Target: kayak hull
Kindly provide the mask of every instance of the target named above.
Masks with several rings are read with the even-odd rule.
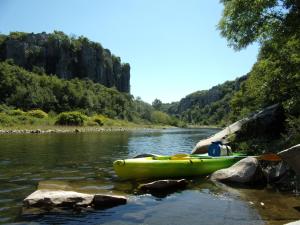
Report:
[[[236,156],[228,156],[222,157],[195,157],[179,159],[172,159],[169,157],[151,157],[128,159],[122,160],[118,160],[113,163],[114,170],[119,177],[123,179],[137,179],[160,178],[169,178],[199,176],[204,176],[212,173],[217,170],[229,167],[244,157]]]

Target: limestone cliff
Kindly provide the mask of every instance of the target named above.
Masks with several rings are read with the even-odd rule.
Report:
[[[113,87],[122,92],[130,93],[130,66],[128,63],[122,64],[120,58],[113,55],[108,49],[104,49],[99,43],[93,42],[82,36],[77,38],[68,36],[61,32],[56,31],[53,33],[31,33],[13,32],[8,35],[0,35],[0,60],[12,59],[14,63],[28,70],[39,72],[43,72],[47,74],[54,74],[61,78],[70,79],[76,77],[82,79],[88,78],[95,82],[100,83],[108,87]]]

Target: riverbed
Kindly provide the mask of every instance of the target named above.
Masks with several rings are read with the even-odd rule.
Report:
[[[281,193],[270,188],[251,189],[245,188],[232,188],[221,185],[217,185],[204,178],[191,179],[186,190],[158,195],[145,194],[137,191],[138,182],[120,181],[113,171],[112,162],[117,159],[133,157],[142,153],[163,154],[190,153],[197,141],[215,133],[217,129],[201,129],[172,129],[121,131],[94,133],[74,133],[22,134],[8,135],[4,134],[0,136],[0,223],[19,223],[60,224],[207,224],[231,224],[282,224],[300,219],[300,202],[299,197],[292,193]],[[128,199],[128,204],[104,210],[98,210],[90,212],[76,213],[70,211],[52,212],[41,214],[28,213],[22,209],[22,199],[37,189],[52,189],[73,190],[86,193],[104,193],[125,195]]]

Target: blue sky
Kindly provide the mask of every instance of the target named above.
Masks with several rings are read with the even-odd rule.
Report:
[[[237,52],[227,46],[226,40],[221,37],[216,27],[222,13],[222,5],[216,0],[74,0],[0,0],[0,32],[6,34],[12,31],[37,32],[59,30],[69,35],[74,34],[78,36],[83,35],[93,41],[100,42],[104,47],[109,49],[116,55],[121,57],[122,61],[130,63],[131,67],[131,92],[135,97],[139,96],[150,104],[156,97],[165,102],[177,101],[195,91],[208,89],[227,80],[232,80],[249,72],[256,59],[258,48],[257,43],[244,50]]]

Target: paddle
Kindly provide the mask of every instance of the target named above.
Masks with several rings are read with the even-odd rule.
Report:
[[[257,156],[253,156],[259,160],[272,161],[280,161],[282,160],[280,156],[275,153],[265,153],[265,154]]]
[[[181,154],[176,154],[170,157],[172,158],[169,159],[174,160],[179,160],[196,159],[206,159],[217,158],[219,157],[214,157],[203,155],[204,156],[199,155],[195,155],[189,154],[179,153]],[[265,153],[265,154],[257,156],[250,156],[259,159],[257,160],[274,161],[280,161],[282,160],[281,157],[274,153]],[[240,155],[242,156],[236,155],[230,156],[232,157],[239,157],[243,158],[248,157],[245,155]]]

